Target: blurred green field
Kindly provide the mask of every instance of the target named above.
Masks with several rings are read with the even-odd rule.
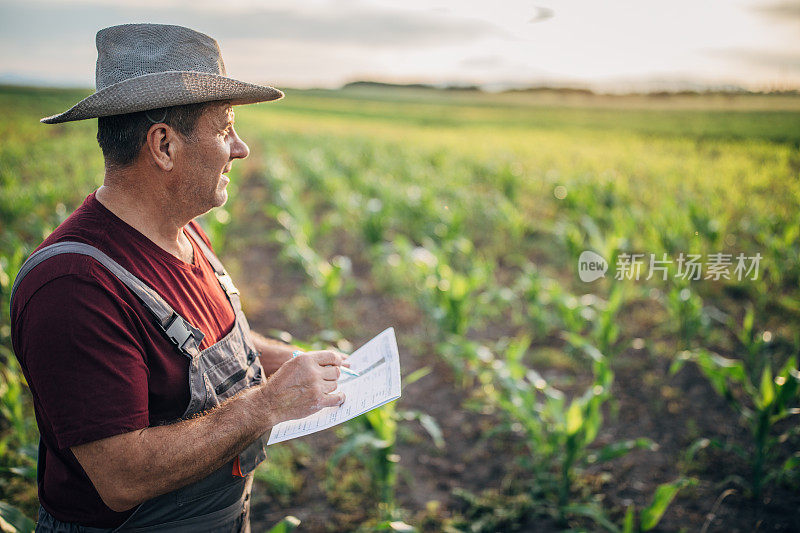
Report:
[[[463,487],[474,493],[443,515],[426,508],[412,508],[394,489],[414,490],[396,479],[394,453],[419,453],[398,431],[421,414],[442,415],[423,401],[407,398],[339,431],[341,442],[363,447],[363,461],[328,466],[359,470],[377,489],[369,495],[328,494],[334,508],[353,498],[368,512],[358,520],[337,522],[327,530],[371,529],[401,519],[422,530],[522,530],[534,517],[542,527],[619,531],[700,529],[717,496],[734,490],[710,530],[747,531],[758,522],[783,532],[795,527],[800,458],[798,353],[800,342],[800,99],[786,96],[593,96],[547,92],[506,94],[360,87],[341,91],[288,90],[282,102],[236,108],[237,133],[250,145],[250,158],[234,163],[229,203],[203,220],[225,260],[239,266],[248,310],[261,324],[258,277],[247,265],[248,253],[260,253],[273,271],[286,271],[292,294],[280,301],[283,325],[307,342],[367,339],[376,319],[358,303],[381,295],[412,310],[415,327],[397,331],[411,368],[431,366],[417,354],[432,354],[452,372],[450,407],[493,415],[516,460],[493,487]],[[35,516],[35,433],[28,394],[14,364],[9,335],[8,297],[15,274],[28,254],[102,181],[103,167],[94,120],[47,127],[37,119],[67,109],[87,92],[0,87],[0,357],[5,363],[1,384],[0,498]],[[671,263],[667,279],[614,279],[615,267],[628,253],[677,260],[680,254],[761,254],[757,279],[713,279],[683,280]],[[650,476],[636,495],[626,495],[613,467],[627,455],[642,469],[655,453],[671,465],[666,473]],[[667,443],[626,415],[633,406],[633,389],[652,389],[647,416],[669,415],[670,432],[681,437]],[[587,284],[578,279],[578,255],[592,249],[610,262],[606,278]],[[671,392],[687,385],[720,410],[704,418],[703,405],[682,404]],[[261,473],[266,493],[274,495],[275,473],[266,465]],[[279,501],[288,506],[299,489],[295,481]],[[611,478],[599,486],[590,482],[600,469]],[[424,425],[435,441],[438,425],[431,419]],[[497,499],[477,489],[496,488]]]

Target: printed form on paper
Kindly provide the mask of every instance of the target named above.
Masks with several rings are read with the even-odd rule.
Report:
[[[337,391],[345,392],[346,400],[341,406],[325,408],[305,418],[281,422],[273,427],[270,434],[268,445],[288,440],[320,431],[344,422],[398,398],[401,396],[401,380],[399,356],[394,329],[388,328],[366,343],[349,357],[350,368],[361,375],[354,377],[343,373],[337,384]]]

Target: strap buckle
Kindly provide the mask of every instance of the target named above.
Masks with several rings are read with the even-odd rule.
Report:
[[[194,333],[187,326],[183,318],[176,313],[174,311],[166,326],[161,326],[161,328],[172,343],[180,350],[186,352],[185,346],[189,339],[194,338]]]
[[[235,286],[231,277],[227,272],[223,272],[223,274],[217,274],[218,280],[224,291],[228,294],[239,294],[239,291],[236,286]]]

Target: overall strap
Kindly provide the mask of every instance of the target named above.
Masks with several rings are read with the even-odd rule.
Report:
[[[211,265],[221,286],[230,299],[234,295],[238,295],[239,291],[235,286],[231,277],[227,272],[221,262],[211,250],[191,225],[187,224],[185,228],[191,235],[202,252]]]
[[[198,347],[204,336],[202,332],[176,313],[170,305],[155,291],[116,262],[103,252],[92,246],[81,242],[63,241],[43,248],[32,254],[25,262],[21,268],[13,284],[10,301],[13,302],[13,297],[20,283],[29,272],[43,261],[60,254],[70,253],[90,256],[99,262],[113,274],[135,294],[154,316],[157,324],[163,331],[172,343],[184,354],[194,358],[199,352]]]

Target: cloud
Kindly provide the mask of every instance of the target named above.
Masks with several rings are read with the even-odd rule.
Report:
[[[755,12],[762,14],[769,17],[782,20],[793,19],[796,21],[800,20],[800,1],[787,0],[787,1],[780,2],[768,5],[753,6],[751,9]]]
[[[533,8],[535,11],[534,15],[527,21],[530,23],[536,23],[544,21],[549,19],[553,17],[555,13],[553,9],[545,7],[537,7],[539,6]]]
[[[268,38],[277,40],[371,47],[415,47],[456,44],[487,37],[505,35],[501,29],[489,22],[432,11],[408,11],[380,9],[361,4],[347,3],[310,10],[258,7],[234,9],[178,7],[143,7],[121,4],[86,4],[70,5],[27,2],[23,3],[3,2],[0,6],[0,33],[6,42],[18,40],[42,43],[55,43],[71,40],[86,39],[93,42],[95,32],[102,27],[129,22],[150,22],[176,24],[192,27],[222,41],[227,38]]]
[[[800,72],[800,51],[795,52],[791,51],[774,51],[737,48],[727,49],[708,50],[704,52],[709,55],[737,62],[752,67],[756,67],[777,68]]]

